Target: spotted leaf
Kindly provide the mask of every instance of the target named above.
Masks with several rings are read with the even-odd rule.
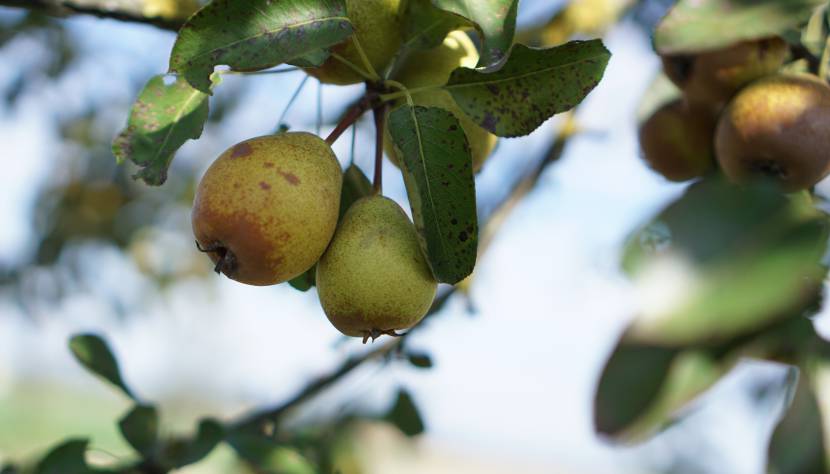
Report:
[[[264,69],[293,60],[301,60],[302,64],[319,62],[321,50],[341,42],[352,34],[352,26],[347,17],[344,0],[282,0],[277,2],[270,0],[214,0],[190,18],[181,29],[171,54],[169,66],[170,71],[183,75],[194,88],[210,94],[210,75],[216,65],[228,65],[231,69],[249,71]]]
[[[114,139],[112,151],[119,161],[130,160],[142,169],[133,177],[151,185],[161,185],[166,181],[167,171],[176,151],[188,140],[200,137],[209,111],[208,96],[192,87],[183,78],[177,78],[172,82],[166,83],[170,79],[158,74],[147,83],[134,104],[126,128]]]
[[[505,64],[497,71],[491,72],[462,68],[454,70],[445,88],[450,92],[457,103],[468,116],[484,128],[499,136],[512,137],[527,135],[554,114],[569,110],[581,102],[600,80],[611,55],[600,40],[574,41],[558,47],[546,49],[536,49],[517,44]]]
[[[418,231],[421,243],[433,272],[438,281],[449,283],[457,283],[472,272],[476,259],[478,233],[472,160],[466,136],[457,118],[449,112],[440,108],[402,106],[391,112],[388,121],[392,138],[403,159],[402,170],[415,224]]]

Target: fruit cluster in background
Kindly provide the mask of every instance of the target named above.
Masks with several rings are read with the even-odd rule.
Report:
[[[777,36],[737,43],[724,48],[692,54],[662,56],[663,71],[680,90],[681,97],[664,104],[641,124],[639,136],[644,158],[650,167],[671,181],[685,181],[719,171],[736,184],[755,179],[767,179],[776,182],[786,193],[809,189],[830,173],[830,158],[824,146],[830,121],[830,87],[816,75],[803,72],[782,71],[789,56],[788,44]]]

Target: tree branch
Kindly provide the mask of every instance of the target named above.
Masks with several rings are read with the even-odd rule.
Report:
[[[124,4],[117,8],[111,7],[112,1],[106,3],[100,0],[0,0],[0,6],[20,8],[42,12],[50,16],[65,17],[77,14],[91,15],[101,18],[151,25],[165,30],[176,31],[184,24],[184,20],[161,17],[147,17],[139,9],[124,2],[114,2]]]

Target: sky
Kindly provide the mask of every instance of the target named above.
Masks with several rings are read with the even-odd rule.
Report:
[[[605,42],[613,55],[603,80],[579,108],[578,121],[584,132],[573,139],[560,162],[549,168],[534,191],[516,209],[478,265],[469,303],[459,296],[410,342],[432,355],[436,367],[426,372],[402,366],[381,370],[369,366],[348,379],[335,393],[315,404],[308,416],[322,416],[332,405],[325,400],[344,400],[372,407],[387,404],[399,384],[411,390],[424,415],[429,433],[419,442],[427,446],[526,464],[528,468],[578,473],[647,472],[680,457],[701,461],[700,472],[763,473],[762,453],[772,424],[783,406],[783,389],[759,405],[748,402],[754,384],[781,387],[787,372],[783,366],[756,362],[743,364],[701,402],[689,420],[641,447],[612,448],[594,435],[591,423],[591,398],[602,364],[637,307],[636,294],[618,267],[621,245],[632,231],[685,189],[650,172],[638,157],[635,111],[659,66],[646,33],[631,23],[622,23],[609,33]],[[142,397],[178,409],[182,393],[196,393],[224,416],[255,406],[276,403],[350,354],[367,350],[357,339],[344,342],[324,317],[313,291],[302,294],[285,285],[272,288],[249,287],[218,277],[208,285],[197,279],[179,281],[126,319],[116,316],[101,295],[136,301],[146,296],[140,273],[126,256],[115,251],[92,247],[84,249],[97,269],[95,290],[71,295],[59,306],[26,319],[10,302],[0,299],[0,397],[30,377],[53,378],[100,396],[100,385],[79,368],[65,349],[66,339],[75,332],[92,330],[106,334],[119,357],[126,377]],[[0,211],[8,223],[0,231],[0,262],[10,262],[32,250],[32,207],[37,188],[67,173],[58,136],[49,119],[54,110],[75,114],[96,100],[120,105],[122,113],[111,119],[126,122],[127,108],[146,77],[165,70],[173,35],[146,27],[86,18],[68,20],[72,36],[82,43],[83,55],[59,82],[38,84],[11,109],[0,104],[0,141],[9,150],[0,179]],[[240,140],[269,132],[303,73],[228,80],[227,87],[244,87],[243,104],[218,127],[209,126],[201,140],[184,145],[179,160],[206,168],[215,155]],[[477,180],[478,195],[494,199],[544,150],[560,119],[555,117],[526,138],[503,140]],[[39,43],[22,39],[0,52],[0,63],[20,68],[37,64]],[[307,86],[288,118],[294,127],[313,129],[317,85]],[[158,244],[177,248],[193,242],[185,224],[162,229]],[[338,111],[360,88],[323,88],[323,106]],[[388,163],[384,171],[384,192],[403,203],[406,195],[399,173]],[[372,149],[371,129],[364,121],[358,135],[356,162],[368,169]],[[529,21],[554,8],[542,1],[524,1],[519,22]],[[345,137],[334,148],[345,165],[349,144]],[[10,67],[0,68],[0,90],[13,79]],[[187,222],[188,215],[170,215],[170,219]]]

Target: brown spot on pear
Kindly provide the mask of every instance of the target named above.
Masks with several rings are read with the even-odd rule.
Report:
[[[352,24],[354,31],[353,35],[357,38],[370,63],[378,74],[382,74],[389,64],[400,46],[402,29],[401,22],[405,2],[401,0],[346,0],[347,15]],[[325,83],[343,85],[360,83],[367,80],[353,69],[332,55],[320,67],[304,69],[307,73]],[[333,47],[332,51],[359,68],[365,70],[364,64],[350,36],[343,42]]]
[[[735,182],[742,182],[753,177],[763,176],[774,179],[786,191],[795,191],[810,188],[830,173],[830,156],[827,146],[830,141],[830,87],[816,76],[805,74],[781,74],[759,80],[742,90],[727,107],[719,121],[715,139],[717,159],[725,175]]]
[[[333,151],[320,137],[304,132],[290,132],[249,139],[227,150],[211,164],[198,186],[192,212],[192,226],[198,244],[217,265],[216,269],[234,280],[253,285],[270,285],[286,281],[305,272],[319,259],[333,236],[338,218],[342,173]],[[297,178],[296,184],[286,180],[282,173],[289,173]],[[240,148],[250,150],[243,156],[233,157]],[[274,163],[275,167],[265,167],[265,163]]]
[[[643,158],[651,168],[669,180],[679,182],[703,176],[714,168],[715,163],[713,142],[716,119],[708,109],[694,108],[681,100],[676,100],[660,107],[640,126],[639,137]]]
[[[785,41],[777,37],[772,37],[741,42],[724,48],[687,55],[662,56],[665,73],[678,87],[682,89],[687,100],[696,105],[707,105],[718,111],[743,86],[756,79],[774,73],[782,66],[788,55],[788,48]]]
[[[437,284],[421,250],[415,228],[398,203],[381,196],[370,196],[358,200],[347,211],[328,249],[318,263],[316,274],[316,283],[321,304],[331,323],[341,332],[349,336],[364,337],[412,327],[421,320],[428,310],[435,296]]]
[[[452,71],[459,67],[474,68],[478,62],[479,56],[475,46],[466,33],[460,30],[450,32],[439,47],[424,51],[419,51],[411,53],[395,75],[395,79],[410,89],[435,86],[436,89],[422,91],[412,96],[415,105],[443,108],[454,114],[458,119],[467,137],[471,152],[474,172],[479,171],[496,146],[498,138],[471,120],[458,106],[448,91],[436,88],[447,83]],[[388,126],[384,139],[384,150],[392,163],[399,167],[401,159],[388,131]],[[403,105],[406,101],[402,99],[393,103],[392,107]]]

